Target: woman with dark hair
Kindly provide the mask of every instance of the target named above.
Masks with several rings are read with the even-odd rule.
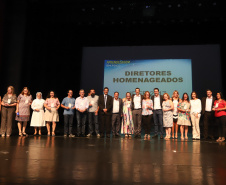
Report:
[[[188,126],[191,126],[190,117],[190,108],[189,97],[187,93],[184,93],[182,99],[182,103],[181,101],[178,105],[178,125],[180,125],[181,136],[181,140],[182,140],[186,139],[187,141],[188,137],[187,135],[188,133]],[[184,135],[184,130],[185,132],[185,138]]]
[[[44,106],[46,110],[44,116],[44,120],[46,121],[46,125],[48,133],[47,135],[50,136],[50,122],[52,122],[52,136],[56,136],[55,135],[56,122],[59,122],[59,119],[58,110],[60,106],[60,104],[59,100],[55,95],[54,91],[50,91],[44,104]]]
[[[153,101],[150,99],[150,95],[149,91],[146,91],[144,94],[142,102],[142,122],[144,127],[145,133],[144,139],[150,139],[151,125],[151,121],[153,114]]]
[[[217,125],[218,125],[219,137],[216,141],[218,142],[222,142],[225,141],[226,123],[226,103],[224,99],[223,100],[223,95],[220,91],[216,96],[216,101],[215,99],[214,104],[213,111],[215,111],[215,117]]]
[[[196,140],[199,140],[200,138],[200,129],[199,124],[201,113],[201,100],[199,99],[198,98],[197,94],[194,90],[191,94],[191,96],[192,100],[190,100],[191,108],[191,112],[190,112],[192,124],[192,138]]]
[[[24,87],[22,91],[18,97],[17,99],[17,103],[16,114],[17,114],[15,120],[19,122],[18,123],[19,136],[27,136],[26,132],[25,132],[27,124],[27,123],[30,119],[30,106],[32,102],[32,95],[30,95],[30,92],[28,88],[26,87]],[[22,125],[23,123],[23,127],[22,129]]]
[[[1,120],[1,136],[4,137],[5,137],[5,134],[8,138],[11,134],[12,130],[13,117],[15,117],[15,108],[17,104],[17,98],[15,93],[14,95],[14,88],[13,86],[9,86],[7,89],[7,93],[4,96],[1,103],[2,107]]]

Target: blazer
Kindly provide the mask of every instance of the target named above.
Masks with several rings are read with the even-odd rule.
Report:
[[[160,105],[162,109],[163,97],[162,95],[158,95],[160,96]],[[153,110],[154,108],[154,96],[151,97],[151,98],[153,102]]]
[[[119,99],[119,114],[121,115],[123,112],[123,103],[121,98],[117,98]],[[113,112],[113,107],[114,97],[112,97],[112,110]]]
[[[112,96],[108,95],[107,96],[106,108],[107,110],[106,115],[111,115],[112,113],[112,109],[113,105]],[[99,109],[99,113],[103,115],[104,115],[104,111],[103,110],[105,107],[104,95],[100,95],[99,98],[98,103]]]
[[[205,111],[206,101],[207,97],[203,97],[201,101],[202,107],[202,109],[201,114],[204,115]],[[214,104],[214,102],[216,99],[214,96],[213,98],[212,101],[213,99],[212,104],[212,108]],[[211,112],[214,113],[214,111]]]
[[[134,98],[135,94],[133,94],[131,98],[131,110],[134,110]],[[142,110],[142,105],[143,95],[139,95],[141,96],[141,108]]]

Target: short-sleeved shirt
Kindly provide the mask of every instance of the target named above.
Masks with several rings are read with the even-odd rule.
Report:
[[[215,100],[214,103],[214,107],[217,107],[215,111],[215,117],[217,117],[226,116],[226,111],[225,110],[223,111],[217,111],[217,108],[221,108],[220,109],[225,107],[226,103],[226,101],[224,100],[220,100],[222,101]]]
[[[45,104],[49,107],[53,108],[57,108],[58,105],[60,105],[60,103],[58,99],[59,98],[47,98],[44,104]]]
[[[62,102],[61,104],[65,106],[71,108],[69,109],[64,109],[63,115],[70,115],[74,114],[74,109],[72,109],[75,105],[75,98],[73,98],[65,97]]]
[[[89,96],[87,96],[88,100],[89,100],[89,104],[92,104],[92,106],[89,106],[89,110],[87,111],[91,112],[95,112],[98,108],[98,104],[99,96],[97,95],[93,96],[95,97]]]
[[[10,97],[9,98],[8,94],[5,94],[2,100],[5,104],[12,104],[17,103],[17,98],[15,94]]]

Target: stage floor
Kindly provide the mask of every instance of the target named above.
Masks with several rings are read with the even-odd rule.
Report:
[[[88,138],[65,138],[62,136],[51,137],[43,136],[35,136],[23,137],[13,136],[9,138],[0,138],[0,185],[7,184],[33,184],[37,185],[44,184],[65,184],[88,185],[99,184],[103,185],[140,184],[144,185],[149,184],[185,184],[226,185],[226,143],[217,143],[214,141],[193,141],[190,139],[187,141],[183,141],[172,139],[168,141],[157,139],[146,140],[133,138],[129,139],[122,138],[98,139],[96,137]]]

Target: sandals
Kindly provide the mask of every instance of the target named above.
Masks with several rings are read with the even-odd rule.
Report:
[[[217,142],[221,142],[222,138],[220,137],[215,141]]]
[[[24,132],[21,134],[24,136],[28,136],[28,134]]]
[[[22,131],[21,133],[20,131],[19,136],[23,136]]]

